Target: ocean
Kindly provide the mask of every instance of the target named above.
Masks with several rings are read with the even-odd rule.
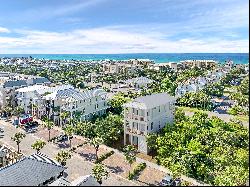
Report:
[[[41,59],[41,58],[53,60],[64,60],[62,59],[71,60],[71,59],[78,60],[93,60],[110,59],[115,60],[136,59],[148,59],[153,60],[157,63],[170,62],[177,62],[181,60],[205,59],[211,60],[215,60],[222,64],[226,61],[231,60],[235,62],[233,63],[240,64],[248,64],[249,62],[249,53],[134,53],[132,54],[0,54],[0,57],[27,57],[32,56],[33,58],[37,58]]]

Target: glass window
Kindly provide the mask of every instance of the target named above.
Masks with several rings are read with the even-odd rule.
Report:
[[[153,130],[153,121],[151,124],[151,130]]]

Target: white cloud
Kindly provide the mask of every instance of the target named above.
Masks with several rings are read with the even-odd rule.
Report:
[[[29,9],[25,11],[22,12],[22,17],[26,18],[29,20],[38,20],[50,19],[56,17],[63,16],[76,13],[76,12],[83,11],[93,6],[99,5],[100,4],[104,2],[106,0],[83,0],[78,3],[74,3],[74,1],[69,1],[69,3],[58,6],[45,6],[37,8]]]
[[[0,27],[0,33],[9,33],[11,31],[9,29],[2,27]]]
[[[184,38],[175,41],[168,39],[168,37],[163,38],[164,33],[155,34],[155,32],[145,31],[143,33],[118,29],[103,27],[105,28],[74,30],[70,32],[47,32],[43,31],[21,30],[15,31],[22,37],[0,37],[0,53],[44,53],[53,54],[51,53],[61,54],[65,53],[69,54],[73,54],[77,53],[81,54],[88,53],[130,53],[153,52],[173,53],[196,52],[248,52],[249,48],[249,43],[247,39],[237,40],[227,40],[213,37],[212,39],[208,37],[203,39],[191,38]]]

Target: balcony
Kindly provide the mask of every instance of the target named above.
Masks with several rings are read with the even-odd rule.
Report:
[[[133,134],[138,135],[145,135],[145,132],[138,130],[134,128],[127,128],[126,131]]]
[[[148,118],[146,117],[144,117],[142,116],[129,113],[125,113],[125,118],[130,119],[141,121],[145,121],[149,120],[149,116]]]

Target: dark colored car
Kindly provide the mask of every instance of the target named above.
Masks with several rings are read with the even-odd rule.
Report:
[[[66,135],[60,135],[59,137],[58,135],[57,142],[62,142],[68,140],[68,136]]]
[[[31,132],[31,130],[29,129],[36,129],[38,125],[38,123],[36,122],[30,122],[23,125],[25,131],[28,132],[28,131]],[[32,130],[34,131],[36,130]]]

